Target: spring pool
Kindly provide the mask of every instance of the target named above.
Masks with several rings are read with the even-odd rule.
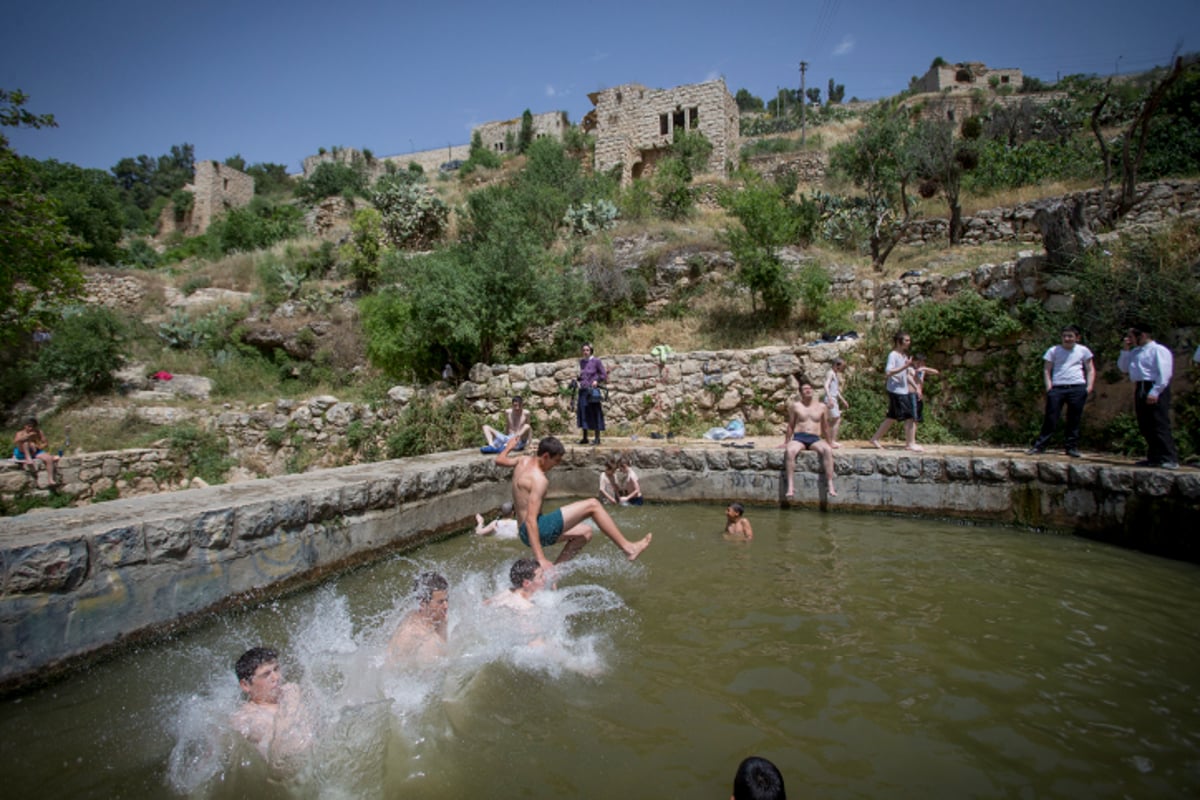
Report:
[[[735,544],[722,538],[723,508],[709,504],[617,508],[613,515],[631,539],[653,530],[655,542],[639,561],[629,564],[600,534],[521,621],[481,603],[506,585],[508,566],[529,551],[518,543],[460,535],[340,576],[308,592],[214,617],[201,628],[120,654],[52,685],[0,701],[0,759],[8,797],[399,797],[724,797],[741,758],[761,754],[780,766],[793,796],[1184,797],[1200,794],[1200,632],[1200,568],[1074,538],[914,519],[751,507],[755,541]],[[223,728],[239,696],[231,664],[244,649],[262,642],[279,648],[288,678],[299,682],[321,729],[314,751],[292,774],[273,775],[252,751]],[[450,655],[434,668],[383,668],[380,648],[404,610],[413,575],[434,568],[450,579]]]

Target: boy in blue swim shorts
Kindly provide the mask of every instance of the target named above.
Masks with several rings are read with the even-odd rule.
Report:
[[[577,501],[545,514],[541,513],[548,486],[547,473],[562,460],[566,450],[556,437],[545,437],[538,444],[536,455],[529,457],[515,457],[510,454],[517,440],[510,440],[496,460],[497,465],[514,467],[512,483],[513,500],[520,526],[518,531],[522,542],[530,546],[539,564],[549,577],[555,563],[562,563],[577,555],[590,540],[592,533],[588,520],[593,521],[600,529],[632,562],[651,544],[651,534],[636,542],[627,540],[596,497]],[[548,559],[543,549],[560,541],[565,545],[554,563]]]

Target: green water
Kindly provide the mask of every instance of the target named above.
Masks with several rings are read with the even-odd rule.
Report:
[[[0,761],[7,797],[245,797],[727,797],[735,765],[748,754],[763,755],[781,767],[792,797],[1193,797],[1200,793],[1200,633],[1200,568],[1071,538],[885,517],[749,508],[757,538],[747,545],[722,540],[722,508],[710,506],[619,508],[614,515],[632,539],[653,530],[654,545],[633,565],[599,536],[536,613],[553,655],[534,654],[479,603],[500,588],[510,561],[527,551],[518,543],[461,536],[341,577],[314,591],[214,619],[202,629],[118,657],[47,688],[0,703]],[[238,695],[230,664],[243,649],[263,641],[281,648],[290,677],[304,685],[323,725],[317,753],[297,776],[272,779],[256,757],[217,731]],[[390,672],[379,667],[379,645],[404,607],[411,576],[432,566],[451,579],[451,656],[432,673]]]

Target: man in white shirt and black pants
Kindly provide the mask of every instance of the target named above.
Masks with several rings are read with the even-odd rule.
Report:
[[[1135,386],[1135,411],[1140,431],[1148,444],[1147,459],[1137,465],[1175,469],[1179,466],[1170,423],[1170,384],[1173,367],[1173,356],[1170,349],[1154,341],[1152,332],[1145,323],[1132,326],[1122,341],[1122,351],[1118,360],[1118,368],[1129,375]]]
[[[1090,349],[1079,343],[1080,331],[1075,325],[1062,328],[1060,344],[1049,348],[1044,355],[1044,382],[1046,390],[1045,415],[1041,432],[1026,454],[1030,455],[1043,453],[1057,426],[1063,405],[1067,407],[1065,438],[1065,451],[1068,456],[1080,458],[1078,445],[1083,409],[1093,390],[1095,378],[1094,356]]]

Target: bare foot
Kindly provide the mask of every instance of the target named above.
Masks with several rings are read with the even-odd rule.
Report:
[[[912,452],[924,452],[924,448],[922,446],[915,444],[907,445],[905,449]]]
[[[794,486],[789,486],[785,494],[785,500],[791,500],[795,493]]]
[[[628,560],[632,561],[636,560],[643,551],[651,544],[652,534],[648,534],[638,542],[630,543],[630,548],[626,553]]]
[[[870,445],[877,449],[883,449],[883,445],[879,441],[875,439],[870,439]]]
[[[828,495],[831,497],[836,497],[837,493],[832,483],[828,484]]]
[[[831,446],[836,449],[842,447],[841,443],[835,442]]]

